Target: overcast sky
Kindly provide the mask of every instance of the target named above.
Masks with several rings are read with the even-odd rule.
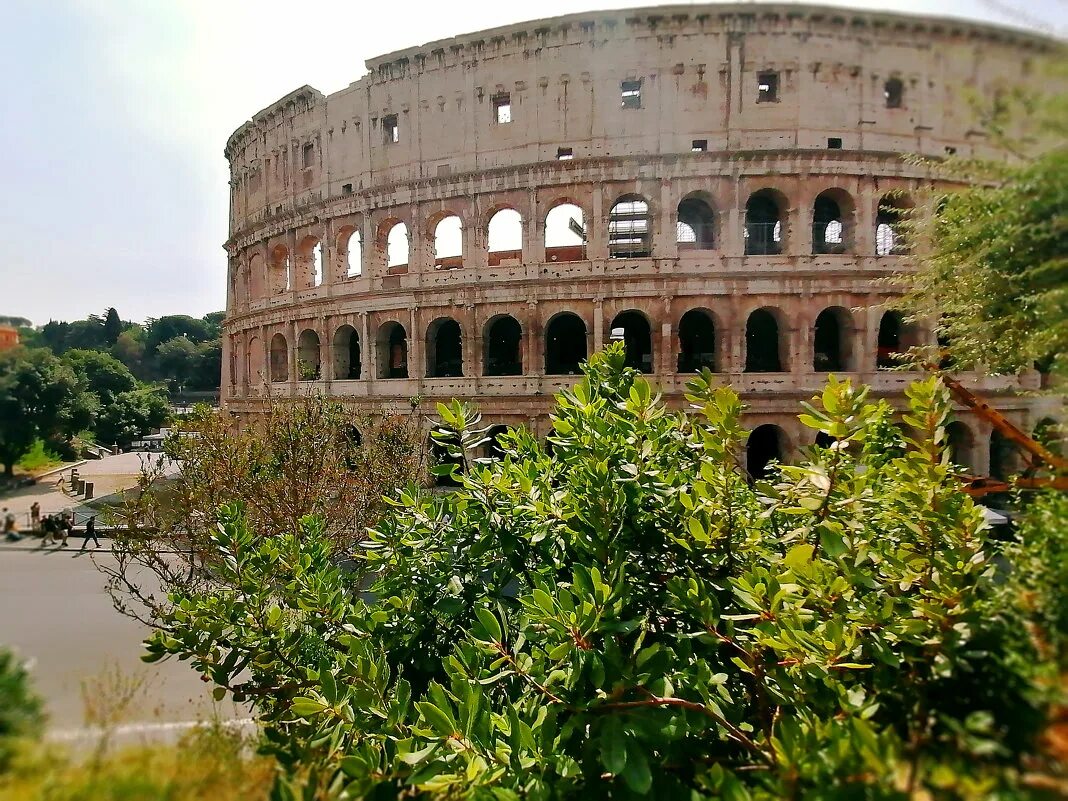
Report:
[[[0,57],[5,93],[0,120],[0,246],[0,314],[27,316],[39,325],[51,319],[77,319],[115,305],[124,319],[139,320],[174,313],[201,315],[224,307],[226,259],[221,246],[227,235],[228,170],[222,151],[229,133],[259,110],[304,83],[330,94],[362,76],[367,58],[429,41],[498,25],[595,8],[624,7],[641,3],[551,0],[522,5],[490,0],[472,2],[269,0],[2,0],[5,37]],[[941,0],[881,0],[835,4],[954,15],[1065,32],[1068,0]]]

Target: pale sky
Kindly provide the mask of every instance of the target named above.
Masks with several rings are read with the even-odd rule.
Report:
[[[469,2],[278,0],[3,0],[4,43],[0,55],[5,94],[0,122],[0,246],[0,314],[26,316],[39,325],[51,319],[77,319],[114,305],[125,320],[183,313],[198,316],[224,307],[226,258],[221,246],[227,235],[228,169],[222,150],[229,134],[256,112],[304,83],[329,94],[364,75],[364,59],[426,42],[499,25],[596,8],[625,7],[642,3],[550,0],[520,5],[487,0]],[[883,0],[835,4],[975,18],[1064,34],[1068,20],[1068,0],[942,0]]]

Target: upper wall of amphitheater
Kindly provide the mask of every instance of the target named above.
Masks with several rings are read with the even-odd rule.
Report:
[[[971,22],[807,6],[751,4],[661,7],[576,14],[485,31],[432,43],[368,60],[367,75],[328,97],[308,85],[292,92],[235,130],[224,151],[231,164],[231,237],[269,218],[336,197],[376,193],[377,206],[402,202],[404,186],[448,175],[521,169],[525,165],[555,160],[568,148],[575,159],[688,153],[700,142],[709,152],[841,149],[883,153],[991,155],[974,99],[1044,79],[1035,63],[1060,43],[1028,33]],[[891,102],[887,88],[892,81],[901,95]],[[774,95],[760,89],[775,75]]]

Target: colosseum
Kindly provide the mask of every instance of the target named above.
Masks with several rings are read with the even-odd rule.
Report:
[[[899,405],[910,374],[888,370],[895,352],[932,335],[883,308],[894,289],[882,279],[904,268],[900,216],[931,175],[905,154],[1000,157],[968,99],[1032,80],[1036,62],[1058,45],[1040,36],[984,24],[816,6],[746,5],[667,6],[576,14],[467,34],[370,59],[365,76],[330,96],[304,85],[240,125],[225,145],[231,173],[228,301],[224,340],[223,402],[237,418],[258,412],[266,394],[286,397],[313,390],[344,398],[368,411],[457,398],[477,400],[489,422],[549,433],[552,395],[574,381],[582,359],[614,339],[625,341],[628,362],[651,376],[671,404],[680,405],[689,375],[706,366],[741,393],[748,407],[750,468],[810,443],[795,414],[833,372],[873,386],[873,393]],[[995,378],[968,371],[960,379],[1028,431],[1048,414],[1048,401],[1025,394],[1042,383],[1037,373]],[[980,475],[1003,473],[1011,456],[985,421],[964,413],[951,431],[958,458]]]

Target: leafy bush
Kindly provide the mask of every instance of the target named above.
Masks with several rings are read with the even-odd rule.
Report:
[[[339,569],[322,521],[306,516],[293,531],[265,539],[250,527],[240,506],[225,507],[216,533],[218,588],[173,595],[173,607],[147,645],[149,662],[172,654],[188,660],[224,694],[254,702],[266,726],[266,748],[286,771],[275,798],[305,797],[495,799],[793,799],[1020,798],[1017,768],[1042,722],[1044,700],[1032,675],[1040,659],[1015,600],[1014,581],[999,574],[980,510],[962,492],[944,445],[951,403],[936,378],[908,389],[907,435],[891,426],[888,406],[833,378],[800,419],[834,441],[754,486],[738,461],[746,438],[738,397],[705,373],[689,385],[694,416],[669,411],[616,347],[591,359],[583,381],[559,396],[550,453],[526,430],[502,436],[503,461],[473,459],[486,434],[476,411],[458,402],[442,409],[441,442],[461,442],[466,471],[456,492],[434,495],[406,489],[367,540],[353,571]]]
[[[20,741],[36,737],[43,728],[44,718],[41,700],[31,689],[28,673],[23,665],[17,661],[13,653],[0,647],[0,774],[8,769]]]

